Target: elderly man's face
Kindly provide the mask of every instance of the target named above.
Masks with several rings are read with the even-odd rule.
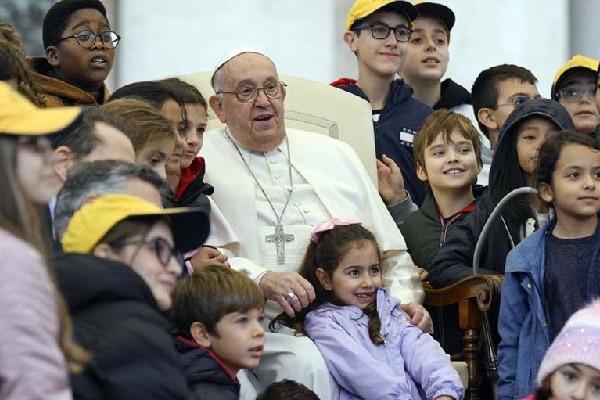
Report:
[[[280,96],[276,98],[268,98],[263,90],[259,90],[255,100],[248,102],[240,102],[235,94],[225,93],[212,97],[210,103],[221,122],[227,124],[233,135],[246,149],[257,151],[268,151],[277,147],[285,136],[284,111],[285,87],[280,87]],[[277,83],[278,78],[275,66],[267,57],[256,53],[244,53],[232,59],[223,66],[222,75],[221,90],[225,92],[231,92],[254,88],[260,88]]]

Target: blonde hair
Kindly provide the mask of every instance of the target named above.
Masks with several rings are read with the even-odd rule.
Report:
[[[147,102],[140,99],[130,98],[123,98],[111,101],[99,107],[104,113],[120,121],[119,126],[114,127],[121,130],[129,137],[133,145],[136,155],[149,143],[158,141],[171,140],[175,143],[175,134],[169,120]]]

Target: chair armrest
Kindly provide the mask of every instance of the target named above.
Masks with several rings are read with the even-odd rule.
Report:
[[[503,275],[471,275],[449,286],[439,289],[434,289],[428,282],[424,282],[423,285],[425,292],[425,304],[433,306],[444,306],[452,304],[456,304],[466,300],[474,302],[480,311],[487,311],[490,306],[494,292],[497,291],[503,279]]]

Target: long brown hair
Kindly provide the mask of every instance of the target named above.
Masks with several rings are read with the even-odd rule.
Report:
[[[332,291],[324,289],[316,274],[317,269],[321,268],[331,277],[335,269],[337,269],[344,255],[360,242],[372,242],[378,250],[377,240],[370,231],[359,224],[339,225],[323,233],[316,244],[311,240],[299,272],[301,276],[308,280],[315,290],[315,300],[293,318],[284,313],[281,314],[271,322],[269,326],[270,330],[276,330],[278,325],[288,326],[301,333],[305,333],[303,326],[306,315],[310,312],[317,309],[320,305],[327,303],[339,304]],[[381,324],[377,310],[376,300],[362,310],[368,317],[368,333],[373,343],[377,345],[383,344],[383,340],[380,334]]]
[[[44,264],[47,269],[47,260],[49,239],[41,222],[40,209],[33,204],[25,195],[18,181],[16,167],[16,161],[18,149],[18,144],[15,138],[0,134],[0,180],[3,184],[3,188],[0,192],[0,227],[26,242],[39,251]],[[81,371],[90,358],[87,352],[76,344],[72,337],[72,325],[67,306],[61,294],[54,284],[52,270],[48,268],[48,272],[54,285],[59,319],[59,333],[58,342],[63,352],[70,371],[76,373]]]

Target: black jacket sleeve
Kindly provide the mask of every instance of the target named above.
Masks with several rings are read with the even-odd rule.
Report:
[[[476,244],[484,225],[492,211],[491,202],[487,199],[487,192],[482,199],[476,204],[476,209],[459,222],[453,225],[449,231],[444,244],[442,245],[434,258],[429,271],[429,280],[433,287],[438,288],[445,287],[457,282],[473,273],[472,264]],[[478,271],[481,274],[497,274],[498,272],[493,270],[480,267]],[[485,260],[485,247],[480,257],[480,260]]]
[[[96,355],[96,372],[100,379],[102,390],[107,399],[121,400],[138,398],[143,399],[185,399],[189,392],[177,355],[171,344],[169,335],[158,331],[154,328],[143,323],[129,325],[128,329],[121,331],[121,334],[112,338],[112,343],[105,346],[104,351],[98,351]]]

